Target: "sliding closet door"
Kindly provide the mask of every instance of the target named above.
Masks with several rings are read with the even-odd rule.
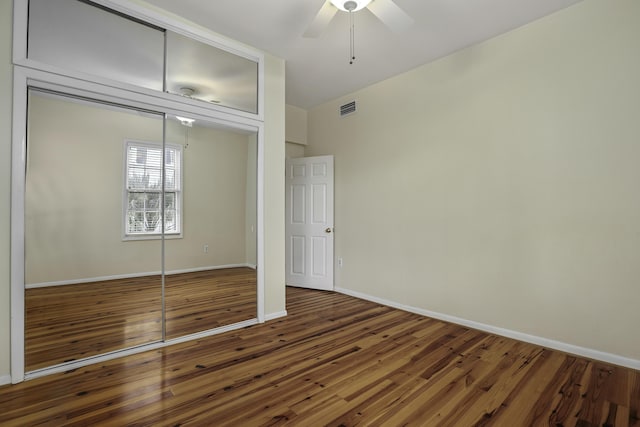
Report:
[[[256,188],[257,146],[255,133],[222,127],[211,122],[168,116],[166,125],[167,151],[165,156],[166,180],[165,205],[167,222],[165,226],[165,270],[166,326],[167,338],[171,339],[257,318],[256,245]]]
[[[25,205],[25,371],[30,371],[162,340],[162,225],[162,165],[163,115],[30,88],[28,102],[28,124]]]

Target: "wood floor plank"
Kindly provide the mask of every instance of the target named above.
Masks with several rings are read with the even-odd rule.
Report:
[[[618,427],[639,426],[640,373],[424,317],[335,293],[287,288],[287,317],[268,323],[89,366],[11,386],[0,387],[0,425],[5,426],[310,426],[394,426],[398,425],[435,426],[611,426]],[[184,311],[189,305],[188,298],[178,303]]]
[[[25,363],[27,372],[58,364],[162,340],[161,276],[145,276],[89,283],[29,289],[25,291],[26,322],[25,327]],[[256,286],[256,271],[249,268],[231,268],[170,275],[165,277],[166,300],[166,337],[170,339],[247,320],[257,317]]]

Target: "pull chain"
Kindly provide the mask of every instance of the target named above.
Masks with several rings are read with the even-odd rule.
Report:
[[[355,57],[355,36],[354,15],[353,10],[349,10],[350,26],[350,60],[349,64],[352,65],[356,58]]]

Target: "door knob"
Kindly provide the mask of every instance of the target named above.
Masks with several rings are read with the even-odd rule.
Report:
[[[332,228],[330,227],[326,228],[325,231],[326,233],[330,233],[332,232]]]

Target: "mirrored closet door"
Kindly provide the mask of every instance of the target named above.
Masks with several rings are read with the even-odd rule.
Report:
[[[166,333],[170,339],[256,318],[257,309],[256,252],[256,179],[257,137],[255,133],[220,126],[208,121],[170,117],[166,120],[167,147],[176,147],[182,160],[181,173],[173,177],[173,157],[167,156],[167,183],[178,182],[176,194],[166,193],[166,205],[169,210],[179,205],[175,228],[165,230],[165,265]]]
[[[161,153],[163,137],[163,115],[54,93],[30,89],[28,99],[28,122],[25,205],[25,366],[28,371],[162,340],[162,243],[161,239],[135,239],[140,232],[151,229],[158,231],[161,212],[162,157],[144,150],[131,151],[127,144],[133,141],[155,141]],[[130,166],[125,174],[125,162]]]
[[[24,370],[27,374],[133,348],[216,332],[218,328],[250,324],[258,319],[257,230],[258,131],[261,127],[261,57],[190,32],[174,24],[160,27],[155,17],[152,24],[137,14],[130,17],[118,2],[79,0],[16,0],[25,22],[24,56],[15,66],[26,79],[14,92],[26,97],[26,153],[24,165],[14,158],[14,168],[24,171],[24,242],[13,244],[16,249],[24,243]],[[22,149],[22,138],[15,138],[14,147]],[[22,283],[13,284],[20,293]],[[21,259],[21,249],[13,254]]]
[[[216,123],[137,109],[35,88],[29,89],[25,206],[25,368],[31,371],[164,340],[169,340],[253,319],[257,317],[256,233],[257,133]]]

